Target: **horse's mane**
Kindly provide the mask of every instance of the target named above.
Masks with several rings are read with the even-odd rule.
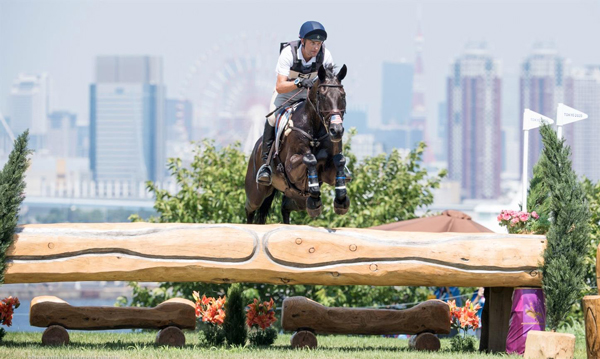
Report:
[[[325,64],[327,65],[323,65],[323,67],[326,71],[326,77],[328,80],[336,77],[335,69],[338,68],[333,64]]]

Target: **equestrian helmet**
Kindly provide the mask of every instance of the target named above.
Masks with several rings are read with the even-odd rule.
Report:
[[[327,33],[325,29],[321,23],[314,21],[307,21],[302,25],[300,29],[299,38],[320,41],[325,41],[327,37]]]

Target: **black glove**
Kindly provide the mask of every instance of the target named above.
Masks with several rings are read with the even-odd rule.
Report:
[[[300,78],[296,79],[295,83],[298,88],[304,88],[309,89],[311,88],[313,84],[313,80],[308,78]]]

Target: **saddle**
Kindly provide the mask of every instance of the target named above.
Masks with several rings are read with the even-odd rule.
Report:
[[[275,131],[274,158],[278,155],[280,149],[283,142],[283,135],[288,136],[293,126],[292,115],[295,110],[304,100],[299,101],[295,102],[281,111],[277,116],[275,124]]]

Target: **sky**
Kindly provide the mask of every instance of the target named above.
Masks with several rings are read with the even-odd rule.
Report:
[[[203,80],[195,79],[191,67],[195,64],[216,69],[230,53],[261,57],[269,70],[256,73],[275,84],[275,68],[280,42],[296,39],[301,24],[309,19],[323,22],[329,34],[326,44],[338,65],[345,64],[349,67],[346,82],[349,107],[367,108],[371,119],[378,120],[381,103],[382,62],[387,61],[414,61],[415,51],[414,39],[417,32],[417,14],[420,7],[424,39],[425,94],[431,130],[437,118],[438,103],[445,100],[445,85],[450,63],[461,55],[469,41],[486,41],[493,56],[501,61],[505,85],[503,89],[505,122],[518,121],[518,83],[519,65],[530,53],[536,41],[553,42],[560,55],[571,59],[573,65],[600,64],[600,48],[596,39],[600,33],[600,1],[484,1],[379,1],[202,1],[0,0],[0,112],[8,115],[7,98],[11,84],[20,72],[33,73],[47,72],[52,80],[51,109],[76,112],[80,123],[88,123],[89,85],[94,82],[94,60],[97,55],[161,55],[164,62],[164,77],[168,98],[190,90],[183,85],[186,80],[194,86]],[[244,34],[248,40],[241,44],[240,40]]]

